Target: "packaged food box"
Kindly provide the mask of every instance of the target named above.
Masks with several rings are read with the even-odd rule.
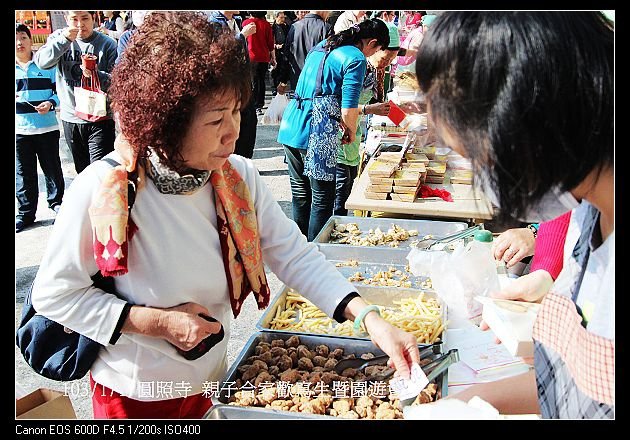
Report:
[[[394,185],[393,190],[394,193],[401,194],[414,194],[414,195],[418,192],[419,186],[398,186]]]
[[[444,182],[444,175],[434,175],[430,176],[428,174],[425,179],[424,183],[431,184],[443,184]]]
[[[434,161],[430,161],[427,166],[427,178],[431,176],[443,176],[446,171],[446,164],[442,162]]]
[[[392,163],[373,160],[368,164],[367,171],[369,176],[380,177],[390,177],[398,167],[396,163]]]
[[[452,183],[468,184],[472,184],[473,174],[471,170],[465,170],[449,169],[446,174],[449,175],[450,181]]]
[[[392,188],[391,184],[387,185],[383,185],[371,184],[366,187],[366,191],[369,192],[383,193],[387,193],[391,192]]]
[[[403,186],[414,187],[418,186],[421,179],[422,173],[418,171],[412,170],[399,170],[394,173],[393,177],[394,182],[394,186]],[[402,192],[401,190],[396,192]]]
[[[413,203],[416,199],[417,197],[417,193],[410,194],[402,193],[391,193],[390,196],[392,200],[396,201]]]
[[[403,156],[402,151],[400,152],[381,152],[377,158],[376,159],[377,161],[382,162],[395,163],[397,166],[401,161]]]
[[[449,157],[449,153],[452,151],[451,148],[445,147],[439,147],[438,149],[437,147],[433,156],[433,160],[441,162],[445,162],[447,161]]]
[[[372,185],[388,185],[391,187],[393,184],[393,178],[391,177],[382,177],[368,176],[369,180]]]
[[[416,162],[420,163],[427,164],[429,163],[429,159],[426,154],[422,153],[418,153],[408,152],[405,154],[405,158],[407,161],[407,163],[412,163]]]
[[[387,200],[389,193],[383,193],[377,192],[365,191],[364,193],[364,197],[368,199],[379,200]]]

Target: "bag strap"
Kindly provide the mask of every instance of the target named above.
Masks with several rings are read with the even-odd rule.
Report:
[[[84,89],[96,92],[102,92],[100,84],[100,80],[98,74],[98,70],[93,68],[91,77],[87,77],[84,75],[82,75],[81,82],[81,87]]]
[[[313,51],[320,52],[324,52],[324,56],[322,59],[318,68],[316,83],[315,96],[321,96],[323,92],[322,93],[323,71],[324,65],[327,58],[331,51],[326,49],[323,46],[319,45],[313,48]]]

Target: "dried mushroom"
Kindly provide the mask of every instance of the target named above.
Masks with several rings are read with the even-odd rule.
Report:
[[[343,356],[343,350],[342,348],[338,348],[329,353],[329,359],[333,359],[340,360]]]
[[[306,357],[310,359],[311,359],[315,356],[314,355],[305,345],[301,345],[297,347],[297,354],[298,358],[301,358]]]
[[[298,360],[298,368],[310,371],[313,369],[313,363],[310,358],[306,357],[303,357]]]
[[[300,345],[300,340],[298,336],[294,335],[292,336],[286,340],[285,345],[287,347],[296,347]]]
[[[334,359],[328,359],[323,367],[327,370],[333,370],[335,367],[338,361],[337,360],[333,358]]]
[[[318,345],[315,349],[316,354],[323,357],[328,357],[330,351],[328,346],[321,344],[322,345]]]
[[[290,358],[293,364],[293,365],[297,365],[298,360],[298,356],[297,351],[294,351],[289,354],[289,358]]]
[[[256,377],[255,382],[254,380],[254,385],[257,389],[259,387],[261,383],[269,383],[273,381],[275,379],[266,371],[261,371]]]
[[[288,352],[286,348],[282,347],[277,347],[277,346],[271,348],[271,354],[273,357],[277,356],[288,355]]]
[[[270,345],[266,343],[259,343],[255,348],[255,354],[258,355],[259,355],[265,352],[270,351]]]
[[[286,355],[282,355],[276,364],[280,370],[280,371],[284,371],[292,368],[294,364],[293,363],[292,358]]]
[[[273,356],[271,351],[267,351],[263,353],[262,353],[258,356],[260,360],[266,363],[267,365],[270,362]]]
[[[313,357],[312,362],[314,366],[323,367],[324,367],[326,363],[328,360],[327,358],[323,356],[318,355]]]
[[[252,385],[254,389],[241,390],[232,395],[227,402],[231,405],[250,406],[278,409],[285,411],[326,415],[350,419],[399,419],[403,417],[401,402],[395,394],[388,394],[386,388],[376,387],[375,383],[367,384],[367,394],[360,397],[333,397],[329,391],[335,381],[364,383],[370,376],[377,376],[381,373],[391,371],[387,366],[370,366],[362,370],[348,368],[340,375],[333,371],[339,359],[357,358],[355,354],[351,353],[345,356],[342,348],[332,350],[322,343],[313,348],[301,343],[299,339],[293,336],[279,344],[274,340],[269,343],[261,343],[256,348],[257,354],[246,359],[245,364],[237,368],[236,388],[242,388],[243,384]],[[437,384],[431,383],[420,394],[414,404],[434,401],[437,397]],[[274,381],[282,381],[291,385],[284,389],[284,398],[279,398],[279,385]],[[375,356],[371,353],[365,353],[359,356],[363,359],[370,359]]]
[[[282,381],[294,383],[295,382],[301,381],[302,377],[298,370],[296,369],[289,369],[285,371],[280,375],[280,380]]]

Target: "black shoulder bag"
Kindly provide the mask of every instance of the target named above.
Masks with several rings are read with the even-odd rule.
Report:
[[[90,369],[95,360],[102,345],[51,320],[37,313],[31,302],[31,296],[33,284],[31,284],[24,301],[21,320],[16,333],[16,343],[26,362],[35,372],[47,378],[58,381],[70,381],[82,378]],[[92,278],[94,286],[110,293],[116,294],[113,277],[104,277],[99,270]],[[129,179],[128,192],[128,202],[130,211],[135,200],[135,184]],[[114,167],[120,165],[115,160],[108,158],[103,159]]]

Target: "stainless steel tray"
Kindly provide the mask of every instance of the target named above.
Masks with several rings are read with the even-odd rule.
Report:
[[[439,237],[451,234],[467,228],[469,226],[464,222],[456,222],[425,220],[386,218],[358,217],[349,216],[332,216],[327,222],[313,241],[321,247],[323,245],[335,246],[356,247],[364,249],[372,249],[379,247],[410,251],[413,240],[418,240],[427,235],[431,235]],[[356,223],[360,230],[365,234],[371,229],[380,228],[384,233],[395,224],[407,230],[414,229],[418,231],[418,236],[399,242],[397,249],[387,245],[371,246],[356,246],[345,244],[330,243],[330,239],[331,232],[337,223]]]
[[[407,281],[411,282],[410,288],[428,290],[433,290],[422,284],[429,278],[425,276],[416,276],[406,270],[408,262],[406,258],[409,252],[409,249],[402,250],[390,249],[381,247],[364,249],[366,248],[351,246],[334,246],[321,246],[320,250],[332,264],[343,263],[353,260],[359,262],[358,266],[341,266],[336,268],[347,278],[352,276],[357,272],[361,272],[364,278],[373,278],[379,271],[387,271],[391,268],[398,270],[408,277]],[[352,281],[357,286],[375,286],[371,284],[367,284],[362,281]],[[400,280],[401,276],[396,276],[393,278]]]
[[[213,405],[203,418],[206,419],[315,419],[330,418],[330,416],[325,416],[305,413],[293,412],[271,409],[255,407],[245,407],[218,403]]]
[[[382,287],[362,286],[356,285],[357,289],[360,294],[366,301],[383,306],[394,306],[393,301],[411,297],[418,297],[422,295],[428,297],[437,298],[441,308],[441,318],[443,323],[447,323],[447,308],[445,303],[439,299],[433,291],[423,291],[416,289],[410,289],[390,287]],[[280,291],[273,297],[270,303],[256,325],[258,330],[275,334],[282,334],[289,331],[299,335],[314,335],[314,333],[303,332],[292,330],[281,330],[271,329],[271,322],[274,318],[278,308],[284,310],[286,302],[286,296],[290,289],[288,286],[284,285]],[[321,336],[357,340],[365,340],[370,341],[369,337],[350,336],[334,335],[330,334],[324,335]],[[445,330],[440,336],[440,340],[444,342]]]
[[[267,332],[257,332],[252,335],[230,367],[221,383],[223,384],[235,382],[238,375],[237,368],[244,364],[247,358],[254,355],[256,346],[260,341],[269,342],[275,339],[287,340],[294,335],[300,336],[300,343],[312,349],[317,345],[324,344],[332,350],[343,347],[345,355],[354,354],[358,357],[362,354],[370,352],[377,356],[385,354],[369,340],[357,340],[319,335],[305,335],[296,333],[282,332],[275,333]],[[251,407],[238,407],[234,405],[222,405],[214,414],[211,408],[203,418],[230,418],[255,418],[256,413],[260,414],[262,418],[276,418],[275,416],[284,414],[289,418],[310,418],[315,417],[336,419],[336,417],[322,415],[318,416],[301,413],[292,413],[285,411]],[[438,397],[442,398],[447,395],[448,387],[448,369],[436,379]],[[230,391],[223,385],[219,397],[212,397],[213,404],[227,404]],[[253,411],[230,410],[226,407],[249,409]],[[439,357],[439,353],[431,356],[432,359]]]

